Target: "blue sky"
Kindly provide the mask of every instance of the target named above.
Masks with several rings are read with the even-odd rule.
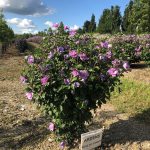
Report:
[[[67,25],[73,27],[71,28],[76,28],[77,26],[82,27],[85,20],[90,20],[92,13],[96,16],[97,23],[100,17],[100,16],[105,8],[109,8],[113,5],[119,5],[121,9],[121,13],[123,14],[125,7],[129,2],[131,0],[0,0],[0,8],[3,8],[5,16],[10,26],[14,29],[16,33],[30,32],[34,33],[38,31],[43,30],[53,23],[59,22],[62,21]]]

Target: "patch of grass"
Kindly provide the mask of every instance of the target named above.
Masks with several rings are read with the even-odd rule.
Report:
[[[150,85],[145,84],[140,82],[133,81],[129,79],[122,78],[122,85],[120,86],[121,90],[121,92],[120,94],[117,87],[114,92],[112,94],[110,102],[112,104],[116,107],[119,112],[124,113],[128,113],[134,116],[139,116],[138,118],[146,120],[148,119],[150,122],[150,115],[146,115],[149,114],[150,114]]]

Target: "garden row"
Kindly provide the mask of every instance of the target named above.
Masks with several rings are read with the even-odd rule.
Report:
[[[123,35],[105,36],[104,38],[100,38],[98,39],[99,43],[102,41],[107,45],[109,44],[107,43],[111,43],[112,49],[114,53],[115,57],[116,57],[125,61],[125,60],[131,63],[137,63],[141,61],[145,61],[148,64],[150,64],[150,35],[146,34],[142,35]],[[43,37],[39,36],[34,36],[27,39],[19,39],[15,41],[16,46],[20,53],[25,52],[25,50],[30,49],[30,45],[27,43],[33,43],[40,44],[42,41]]]
[[[23,53],[27,50],[31,50],[32,51],[34,46],[32,45],[35,44],[40,44],[42,41],[42,37],[40,36],[32,36],[34,37],[30,37],[26,39],[22,38],[16,39],[15,41],[15,45],[19,52],[22,53]]]

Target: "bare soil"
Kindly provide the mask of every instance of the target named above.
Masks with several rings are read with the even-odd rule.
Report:
[[[11,47],[7,52],[0,60],[0,150],[55,150],[59,149],[59,145],[52,140],[54,136],[47,129],[49,119],[44,116],[36,105],[27,100],[24,95],[24,86],[20,83],[19,79],[21,71],[24,66],[24,56],[19,56],[15,48]],[[102,147],[97,149],[110,150],[150,150],[150,125],[139,121],[134,117],[129,116],[129,114],[119,114],[114,107],[110,104],[103,104],[101,108],[97,110],[96,116],[94,117],[93,121],[89,127],[90,130],[97,129],[103,126],[105,127],[102,144]],[[146,75],[145,76],[141,75],[141,69],[136,69],[124,77],[126,77],[135,80],[139,79],[143,82],[148,83],[150,82],[150,70],[147,70],[147,68],[142,68],[142,72]],[[79,150],[79,145],[74,146],[76,147],[70,149]]]

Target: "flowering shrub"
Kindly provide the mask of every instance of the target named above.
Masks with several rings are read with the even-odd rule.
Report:
[[[150,64],[150,44],[148,42],[143,49],[142,52],[142,60],[144,60],[149,66]]]
[[[41,43],[43,38],[40,36],[35,36],[31,37],[25,40],[28,42],[31,42],[39,44]]]
[[[91,36],[87,35],[80,35],[75,32],[77,31],[70,31],[69,32],[67,28],[66,34],[62,34],[55,30],[49,34],[49,31],[47,34],[40,49],[32,56],[28,56],[26,59],[27,65],[28,66],[23,73],[21,79],[22,83],[27,83],[26,93],[26,97],[31,100],[37,103],[43,107],[45,112],[51,116],[51,121],[48,128],[57,135],[57,140],[61,140],[60,146],[63,147],[65,142],[66,141],[70,143],[80,136],[81,133],[85,132],[85,123],[90,121],[92,118],[91,110],[94,110],[108,99],[109,99],[111,91],[114,91],[114,86],[120,82],[119,78],[122,74],[125,71],[129,69],[128,63],[115,58],[112,52],[111,47],[108,43],[95,43],[95,40]],[[56,28],[58,27],[56,23]]]
[[[144,62],[149,63],[150,57],[150,45],[149,47],[150,41],[150,35],[138,35],[140,36],[134,35],[120,35],[122,36],[113,37],[108,40],[109,41],[113,43],[113,49],[115,57],[125,60],[127,60],[131,63],[135,63],[141,61],[146,61]]]
[[[126,61],[126,60],[130,62],[131,63],[135,63],[140,61],[141,59],[141,49],[139,45],[139,41],[137,39],[136,41],[136,36],[130,35],[131,36],[126,36],[122,35],[124,36],[119,36],[115,37],[112,39],[109,40],[113,43],[113,45],[114,55],[118,58],[119,58]]]
[[[25,39],[19,39],[15,41],[15,45],[17,49],[18,49],[20,53],[24,53],[25,51],[28,47],[27,43]]]

